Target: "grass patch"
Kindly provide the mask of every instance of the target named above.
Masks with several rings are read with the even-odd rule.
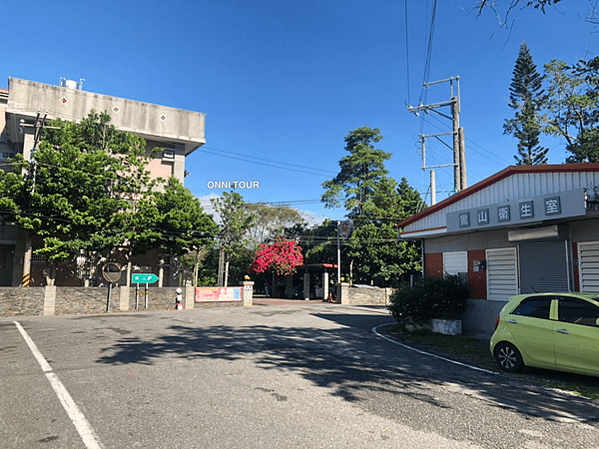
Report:
[[[489,370],[500,372],[499,368],[490,352],[488,340],[483,340],[463,335],[451,336],[436,333],[426,330],[407,331],[403,326],[398,324],[388,327],[384,330],[387,334],[408,345],[426,351],[454,360]],[[554,371],[529,368],[523,373],[514,374],[501,371],[502,375],[509,376],[532,383],[562,390],[594,399],[599,401],[599,378],[584,376]]]

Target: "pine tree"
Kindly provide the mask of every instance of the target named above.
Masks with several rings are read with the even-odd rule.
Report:
[[[507,120],[504,125],[504,134],[511,134],[518,139],[518,155],[514,156],[517,165],[537,165],[546,164],[548,148],[540,147],[539,138],[541,132],[540,113],[540,103],[543,95],[542,84],[543,78],[538,72],[528,48],[527,43],[523,42],[514,68],[512,81],[510,85],[510,101],[509,106],[516,111],[514,118]]]
[[[326,181],[321,185],[327,190],[322,196],[322,200],[327,208],[335,208],[340,206],[342,200],[347,211],[353,216],[361,216],[367,203],[373,199],[378,184],[388,173],[383,162],[390,159],[391,154],[374,148],[374,144],[383,139],[378,128],[371,129],[368,125],[351,131],[345,138],[346,145],[345,150],[350,153],[339,161],[340,171],[334,179]]]

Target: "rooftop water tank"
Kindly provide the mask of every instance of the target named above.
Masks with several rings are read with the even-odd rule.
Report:
[[[65,87],[73,89],[82,90],[82,85],[84,80],[82,77],[78,82],[74,80],[67,79],[61,76],[60,81],[60,85],[61,87]]]

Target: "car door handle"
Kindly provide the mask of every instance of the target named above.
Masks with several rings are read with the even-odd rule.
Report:
[[[570,334],[568,333],[570,332],[565,329],[557,329],[556,331],[559,333],[566,334]]]
[[[514,324],[518,324],[518,321],[514,320],[508,320],[508,323]]]

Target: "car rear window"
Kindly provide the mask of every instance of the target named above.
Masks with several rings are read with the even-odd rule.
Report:
[[[549,319],[550,315],[551,298],[530,298],[522,301],[514,310],[511,314],[532,317],[538,318]]]

